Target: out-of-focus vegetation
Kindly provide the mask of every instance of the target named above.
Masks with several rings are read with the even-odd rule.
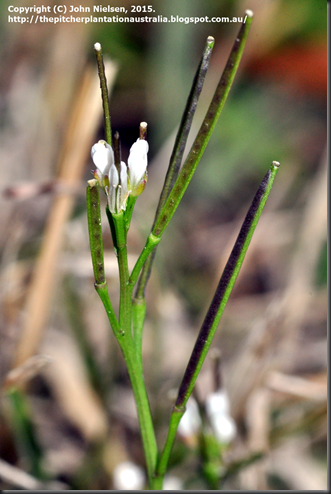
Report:
[[[112,126],[120,132],[124,159],[139,130],[140,121],[149,122],[149,177],[145,193],[138,199],[130,235],[129,253],[134,261],[148,233],[167,166],[175,133],[206,37],[212,34],[216,41],[210,69],[200,101],[194,126],[197,131],[239,26],[235,24],[19,24],[7,23],[7,1],[0,2],[0,158],[1,174],[0,219],[0,381],[0,488],[5,489],[27,488],[103,490],[116,488],[112,474],[117,464],[128,459],[141,466],[143,458],[132,394],[121,358],[93,286],[84,197],[85,183],[91,176],[90,146],[103,136],[100,97],[92,45],[98,40],[117,67],[111,98]],[[326,490],[326,115],[327,3],[320,0],[221,1],[155,0],[153,5],[158,14],[189,16],[242,16],[248,7],[255,15],[239,73],[201,164],[158,250],[154,271],[147,291],[148,315],[144,339],[145,373],[160,444],[164,441],[171,406],[170,391],[178,386],[207,307],[255,189],[273,159],[281,162],[281,169],[213,345],[222,353],[222,373],[239,433],[222,458],[229,472],[224,481],[224,489],[261,490],[265,489]],[[173,454],[171,474],[181,479],[185,489],[208,489],[197,439],[186,441],[179,437]],[[112,300],[117,300],[116,264],[105,218],[106,268]],[[197,383],[197,394],[202,402],[213,387],[213,365],[209,358]],[[37,354],[28,367],[16,368],[28,354]],[[36,339],[37,351],[32,340],[23,339],[28,327]],[[26,379],[19,393],[12,386]]]

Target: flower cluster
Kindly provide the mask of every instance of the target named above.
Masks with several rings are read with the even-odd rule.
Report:
[[[113,213],[118,213],[126,208],[127,199],[129,195],[136,197],[142,193],[145,187],[147,180],[147,155],[149,147],[147,141],[142,138],[138,138],[136,142],[131,147],[128,162],[128,166],[122,161],[118,164],[115,163],[114,153],[112,147],[106,142],[102,140],[92,146],[91,155],[96,168],[94,175],[100,186],[104,188],[108,198],[109,210]],[[147,124],[141,123],[140,128],[146,128]]]

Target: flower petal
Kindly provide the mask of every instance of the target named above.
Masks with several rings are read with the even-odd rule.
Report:
[[[110,145],[103,140],[100,141],[92,146],[91,153],[92,158],[95,165],[101,173],[103,177],[105,175],[109,172],[111,166],[114,162],[114,156],[113,151]]]
[[[114,164],[112,164],[109,171],[109,186],[108,199],[109,209],[112,213],[116,213],[116,196],[117,188],[119,181],[118,172]]]
[[[138,187],[146,172],[147,166],[147,155],[149,146],[146,140],[138,138],[136,142],[132,146],[130,150],[130,154],[128,160],[129,174],[130,182],[130,186],[133,191]]]

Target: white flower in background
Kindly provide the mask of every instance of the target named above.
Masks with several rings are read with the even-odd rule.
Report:
[[[136,142],[131,146],[130,153],[128,160],[128,168],[130,189],[130,193],[134,196],[139,196],[144,189],[146,184],[147,176],[147,155],[149,148],[149,146],[146,140],[138,138]]]
[[[236,424],[230,413],[230,404],[227,392],[220,388],[219,390],[208,395],[205,402],[205,410],[211,426],[217,440],[223,444],[227,444],[231,442],[236,435],[237,429]],[[185,438],[189,438],[197,434],[201,427],[201,419],[196,401],[191,397],[188,401],[185,412],[179,424],[178,431]]]
[[[236,435],[237,429],[236,424],[230,414],[230,402],[227,393],[222,389],[219,390],[211,394],[207,397],[205,405],[207,414],[216,438],[220,443],[227,444],[231,442]]]
[[[170,491],[184,490],[183,483],[178,477],[171,475],[165,475],[164,481],[163,484],[163,490],[172,490]]]
[[[141,490],[144,488],[145,480],[145,476],[143,470],[137,465],[130,461],[125,461],[117,464],[113,471],[113,482],[115,490]]]
[[[178,428],[178,432],[184,437],[186,438],[191,436],[197,434],[201,427],[201,420],[199,412],[198,406],[195,400],[191,397],[188,401],[186,406],[186,410],[180,421]]]
[[[207,396],[206,402],[205,407],[206,405],[206,411],[209,417],[215,414],[219,414],[221,413],[226,415],[230,414],[230,404],[229,399],[227,393],[223,389],[219,389],[219,390]]]
[[[95,165],[97,168],[96,172],[96,176],[101,186],[105,186],[104,180],[108,175],[111,167],[114,162],[114,155],[113,151],[111,147],[107,142],[103,140],[99,140],[97,143],[92,146],[91,152],[91,156]]]
[[[219,414],[215,414],[211,420],[214,433],[216,438],[219,442],[223,444],[227,444],[231,442],[235,438],[237,431],[236,423],[233,418],[229,415]]]

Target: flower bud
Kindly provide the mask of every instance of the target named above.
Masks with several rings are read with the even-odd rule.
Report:
[[[130,154],[128,159],[129,179],[129,183],[130,191],[131,195],[136,196],[140,195],[144,189],[147,179],[147,155],[149,147],[147,141],[144,139],[138,139],[132,146],[130,150]]]
[[[114,154],[112,148],[105,140],[101,140],[92,146],[91,152],[91,156],[95,165],[98,168],[95,172],[95,177],[98,181],[103,188],[106,185],[105,180],[107,177],[111,167],[114,162]]]

